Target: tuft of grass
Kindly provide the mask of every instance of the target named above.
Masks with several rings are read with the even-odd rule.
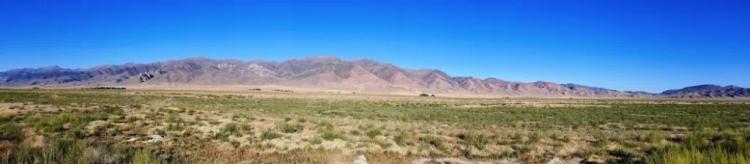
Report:
[[[281,134],[271,131],[264,131],[261,135],[261,139],[264,140],[270,140],[275,139],[281,137]]]
[[[424,144],[430,145],[434,147],[439,150],[443,151],[447,150],[447,146],[444,143],[443,139],[439,137],[430,135],[428,136],[424,136],[419,138],[419,141]]]
[[[136,164],[157,164],[168,163],[165,161],[160,159],[154,155],[151,151],[145,150],[139,150],[134,153],[131,163]]]
[[[652,153],[646,159],[647,162],[653,164],[688,164],[711,163],[724,163],[735,164],[750,163],[750,136],[737,134],[738,133],[724,133],[716,134],[697,132],[688,137],[688,139],[685,143],[658,149]]]
[[[337,139],[342,139],[344,138],[340,135],[334,132],[330,131],[326,131],[321,134],[321,138],[325,139],[323,140],[329,140],[327,141],[333,140],[339,138]]]
[[[41,150],[39,149],[32,148],[29,146],[25,144],[21,144],[15,151],[15,153],[10,161],[6,162],[9,163],[42,163],[37,159],[40,159]]]
[[[242,134],[243,128],[235,123],[229,123],[225,125],[224,126],[221,130],[221,131],[215,134],[214,138],[219,139],[224,141],[228,141],[228,137],[231,136],[241,136]]]
[[[332,124],[331,123],[326,121],[323,121],[321,122],[316,126],[320,129],[325,130],[332,130],[334,128]]]
[[[368,131],[367,131],[366,135],[371,138],[374,138],[380,135],[382,135],[382,132],[378,129],[373,129]]]
[[[463,140],[465,145],[468,146],[472,146],[480,150],[484,150],[489,142],[485,136],[477,134],[478,133],[469,132],[471,133],[460,134],[458,137]]]
[[[183,125],[180,123],[169,123],[166,130],[169,131],[181,131],[185,129]]]
[[[603,147],[607,146],[609,139],[609,137],[605,134],[598,133],[594,135],[594,138],[597,140],[594,142],[594,146],[597,147],[603,148]]]
[[[399,145],[401,146],[405,146],[407,141],[406,141],[408,137],[408,134],[404,132],[401,132],[395,136],[394,137],[394,142]]]
[[[664,135],[659,131],[653,131],[649,132],[646,138],[647,141],[651,144],[655,146],[657,146],[661,145],[662,140],[664,139]]]
[[[321,144],[322,143],[322,139],[317,137],[315,138],[310,141],[310,143],[314,145]]]
[[[5,123],[0,124],[0,140],[3,139],[5,139],[16,140],[20,138],[21,134],[22,127],[21,127],[15,123],[9,122]]]
[[[289,123],[283,122],[285,123],[281,123],[280,128],[283,133],[294,133],[302,131],[304,128],[304,126],[297,124]]]

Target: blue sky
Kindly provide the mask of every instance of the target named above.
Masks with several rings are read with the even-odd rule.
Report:
[[[346,59],[369,58],[409,68],[438,68],[450,74],[480,77],[495,77],[508,80],[529,82],[539,80],[590,85],[623,90],[640,90],[653,92],[699,84],[737,85],[750,87],[750,0],[695,1],[687,0],[662,1],[648,0],[591,0],[543,1],[539,0],[459,1],[422,1],[418,0],[390,1],[383,0],[327,1],[168,1],[158,0],[136,1],[1,0],[0,5],[0,70],[24,67],[39,67],[53,65],[76,68],[85,68],[103,64],[118,64],[130,62],[149,62],[198,56],[220,59],[254,59],[278,61],[309,56],[335,56]]]

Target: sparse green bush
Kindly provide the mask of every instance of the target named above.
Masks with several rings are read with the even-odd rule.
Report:
[[[322,133],[321,136],[324,140],[333,140],[339,138],[337,139],[342,139],[344,138],[340,135],[334,132],[330,131],[326,131]]]
[[[661,145],[661,141],[664,139],[664,135],[659,131],[653,131],[649,132],[646,138],[649,143],[656,146]]]
[[[238,133],[240,129],[236,123],[229,123],[227,124],[223,127],[222,132],[224,132],[230,134],[238,134]]]
[[[240,130],[247,134],[248,134],[252,133],[253,129],[252,128],[249,124],[245,123],[241,124],[240,125]]]
[[[281,122],[280,128],[283,133],[295,133],[303,130],[305,128],[302,125],[290,123],[284,123],[286,122],[282,123]]]
[[[139,150],[134,153],[131,163],[136,164],[158,164],[167,163],[167,162],[155,156],[151,151],[145,150]]]
[[[541,138],[541,135],[537,132],[532,132],[528,137],[528,141],[526,142],[530,143],[534,143],[538,142]]]
[[[315,139],[314,137],[314,139],[310,141],[310,143],[315,145],[319,144],[323,143],[322,142],[321,138],[316,137]]]
[[[609,139],[607,135],[605,134],[597,133],[599,134],[595,134],[594,137],[596,140],[594,144],[595,147],[605,147],[608,143]]]
[[[50,146],[44,149],[43,148],[42,156],[43,160],[49,162],[72,163],[77,163],[83,151],[87,146],[82,142],[71,139],[60,139],[58,140],[54,140],[50,141]]]
[[[405,146],[407,144],[406,141],[408,137],[408,134],[404,132],[401,132],[395,136],[394,137],[394,142],[397,144],[401,146]]]
[[[166,130],[171,131],[181,131],[185,129],[183,125],[180,123],[169,123]]]
[[[741,164],[750,163],[750,144],[748,136],[742,136],[735,133],[720,133],[718,134],[702,132],[696,132],[688,137],[688,140],[681,144],[658,149],[648,156],[646,160],[648,163],[655,164],[692,164],[715,163]]]
[[[221,130],[221,131],[215,134],[214,138],[224,140],[222,141],[227,141],[229,136],[241,136],[242,134],[242,128],[241,128],[235,123],[229,123],[223,126]]]
[[[15,153],[11,159],[6,163],[40,163],[38,159],[40,159],[41,152],[40,151],[42,150],[32,148],[29,146],[25,144],[21,144],[16,148]]]
[[[382,132],[378,129],[371,129],[373,130],[369,130],[366,134],[368,137],[373,138],[378,137],[376,136],[382,135]]]
[[[434,147],[439,150],[443,151],[447,150],[447,148],[442,138],[435,136],[429,135],[431,136],[424,136],[419,138],[419,141],[424,144],[430,145]]]
[[[465,145],[468,146],[473,146],[480,150],[482,150],[486,148],[486,146],[489,142],[485,136],[477,134],[478,133],[469,132],[471,133],[460,134],[458,137],[463,140]]]
[[[261,139],[264,140],[270,140],[275,139],[281,137],[281,134],[271,131],[264,131],[261,135]]]
[[[21,127],[15,123],[9,122],[5,123],[1,123],[0,126],[0,139],[10,139],[15,140],[20,138],[21,137],[21,133],[22,127]]]
[[[85,136],[84,129],[89,122],[97,120],[106,120],[107,116],[105,113],[63,113],[58,115],[52,116],[48,116],[37,118],[31,118],[26,120],[29,124],[33,124],[35,128],[43,132],[48,133],[61,133],[68,137],[77,138],[81,138]]]
[[[333,129],[333,125],[329,122],[325,121],[320,122],[317,126],[320,130],[331,130]]]

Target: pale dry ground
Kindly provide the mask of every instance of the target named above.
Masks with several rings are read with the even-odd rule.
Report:
[[[598,139],[594,134],[605,133],[610,136],[642,136],[646,133],[638,127],[633,128],[617,123],[610,123],[584,128],[562,126],[540,129],[524,122],[511,126],[486,126],[470,127],[449,122],[378,119],[377,113],[373,118],[361,118],[346,116],[348,111],[344,108],[329,109],[314,115],[289,113],[277,114],[269,110],[277,110],[278,106],[229,107],[225,108],[218,102],[215,106],[185,105],[174,99],[186,97],[219,101],[226,97],[233,102],[264,100],[275,101],[310,101],[306,108],[320,108],[327,103],[352,102],[395,104],[439,104],[454,110],[473,110],[489,108],[521,107],[538,108],[597,108],[606,109],[613,106],[625,104],[747,104],[747,101],[731,100],[718,100],[706,101],[659,99],[619,99],[549,98],[522,98],[516,97],[488,98],[424,97],[409,95],[397,95],[327,91],[295,90],[291,92],[276,91],[266,88],[256,91],[243,86],[236,90],[193,88],[176,90],[160,88],[141,88],[122,91],[104,91],[130,96],[154,95],[167,97],[149,101],[145,104],[121,106],[124,114],[122,121],[92,121],[86,127],[86,134],[91,135],[103,132],[113,134],[103,140],[147,146],[148,136],[155,135],[165,136],[162,144],[194,153],[210,154],[211,162],[247,163],[254,160],[247,157],[272,158],[277,154],[292,154],[302,150],[302,155],[319,158],[326,163],[349,163],[365,153],[371,163],[402,163],[406,161],[414,163],[444,162],[463,163],[519,163],[574,162],[578,161],[599,162],[612,158],[600,155],[588,155],[587,149],[593,149]],[[101,104],[72,103],[65,105],[51,105],[28,102],[0,103],[0,117],[10,117],[20,115],[28,116],[70,112],[94,112],[99,109]],[[644,125],[643,129],[654,127],[663,130],[666,136],[686,134],[690,128],[676,126]],[[42,94],[51,94],[54,100],[57,93],[76,92],[89,93],[78,89],[36,90]],[[24,134],[31,136],[27,142],[36,143],[45,140],[28,128]],[[610,142],[603,145],[603,149],[610,150],[622,149],[623,143]],[[233,124],[240,130],[226,131]],[[474,144],[466,136],[478,137]],[[266,137],[267,133],[275,133],[277,137]],[[659,138],[659,143],[666,142],[667,138]],[[638,117],[662,117],[646,115]],[[285,132],[289,126],[293,131]],[[465,120],[468,124],[474,120]]]
[[[277,85],[199,85],[166,84],[162,85],[138,85],[116,86],[125,88],[129,91],[140,91],[174,93],[202,93],[218,95],[250,95],[273,98],[299,98],[338,99],[381,100],[414,100],[413,98],[422,93],[426,93],[437,97],[428,100],[437,100],[445,102],[471,104],[471,105],[482,104],[495,105],[507,103],[508,104],[531,104],[534,106],[576,104],[610,104],[614,103],[655,104],[691,104],[714,103],[718,102],[723,103],[739,103],[741,104],[750,102],[750,98],[733,98],[717,99],[707,98],[683,99],[652,97],[590,97],[568,96],[551,96],[537,95],[533,96],[517,95],[494,95],[467,93],[437,93],[414,91],[387,91],[347,90],[308,88]],[[96,86],[51,86],[47,87],[36,87],[47,90],[75,90],[96,87]],[[11,87],[5,89],[32,89],[32,87]],[[254,89],[262,89],[258,92]]]
[[[167,104],[157,103],[136,108],[128,107],[124,108],[126,118],[137,118],[137,121],[125,123],[112,123],[105,121],[93,121],[86,126],[85,131],[87,135],[93,135],[100,128],[118,127],[122,134],[109,138],[124,143],[146,144],[148,135],[160,134],[164,136],[163,145],[176,145],[180,143],[181,137],[196,137],[203,141],[211,141],[217,151],[234,151],[240,148],[251,148],[252,152],[264,154],[285,153],[293,150],[310,149],[337,152],[336,154],[326,154],[328,163],[347,163],[364,152],[387,152],[393,155],[412,156],[412,163],[450,162],[455,163],[519,163],[517,158],[504,158],[500,160],[471,160],[463,158],[419,158],[419,156],[461,156],[461,154],[445,153],[443,149],[466,149],[455,136],[468,133],[465,129],[445,124],[421,123],[415,123],[400,121],[382,121],[362,120],[350,118],[336,119],[314,118],[296,116],[296,120],[286,121],[282,118],[256,115],[251,118],[232,118],[236,111],[197,111],[191,115],[182,109],[172,107]],[[40,105],[29,103],[0,103],[0,117],[10,117],[18,115],[32,115],[42,113],[58,113],[75,111],[80,112],[95,111],[96,107],[87,107],[74,104],[67,106]],[[149,116],[170,111],[176,112],[180,120],[187,122],[196,122],[196,125],[188,125],[185,130],[172,131],[168,129],[164,119],[150,119]],[[571,142],[555,150],[551,146],[539,147],[531,152],[541,153],[550,151],[558,151],[560,155],[570,155],[586,144],[580,142],[593,139],[573,137]],[[471,130],[474,134],[491,135],[495,138],[511,137],[511,135],[523,135],[517,140],[527,140],[528,133],[514,128],[496,128],[484,130]],[[252,132],[229,136],[226,141],[215,140],[214,136],[228,124],[241,124],[248,125]],[[496,153],[510,154],[514,151],[511,146],[491,144],[481,150],[471,147],[474,156],[490,156]],[[22,142],[39,147],[44,146],[44,137],[35,133],[33,129],[28,128],[23,131],[27,139]],[[303,126],[302,130],[294,133],[285,133],[279,132],[279,124],[295,123]],[[323,139],[318,135],[322,131],[330,131],[325,127],[320,127],[320,123],[330,124],[334,127],[329,130],[340,136],[330,140]],[[440,140],[441,146],[422,145],[418,143],[421,137],[434,137]],[[261,136],[264,131],[276,131],[284,136],[276,139],[263,140]],[[404,138],[409,143],[403,144],[395,143],[393,137],[405,132],[409,138]],[[374,137],[366,136],[367,130],[377,130],[380,134]],[[539,142],[545,143],[554,141],[543,140]],[[161,111],[146,109],[162,109]],[[232,142],[240,143],[234,146]],[[306,121],[300,123],[301,118]],[[356,131],[361,134],[352,134]]]

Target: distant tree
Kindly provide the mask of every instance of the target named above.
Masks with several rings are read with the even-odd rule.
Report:
[[[425,97],[431,96],[430,95],[426,93],[422,93],[418,96]]]

